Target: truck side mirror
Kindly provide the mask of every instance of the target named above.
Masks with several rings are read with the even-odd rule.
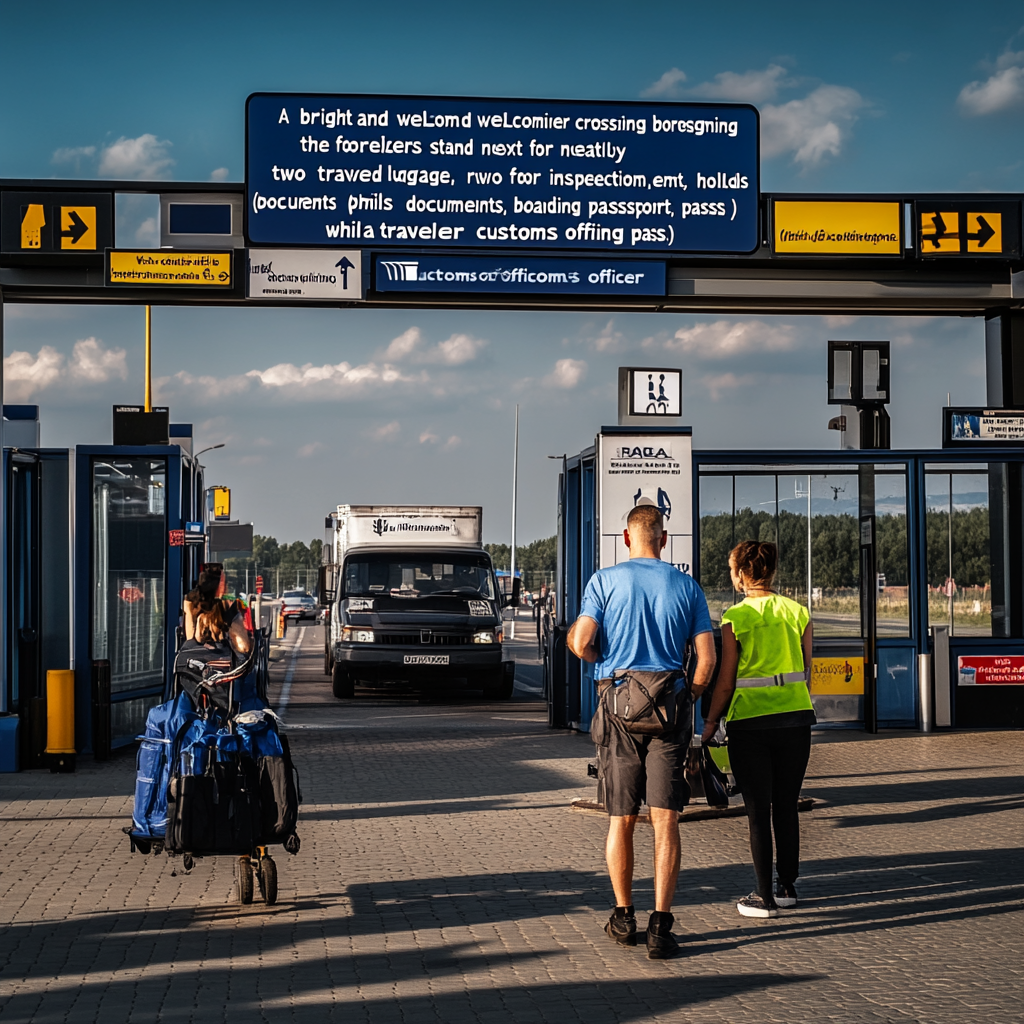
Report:
[[[334,601],[336,596],[337,564],[324,564],[319,567],[318,584],[318,597],[320,606],[329,607]]]
[[[501,607],[519,607],[521,600],[521,596],[522,582],[521,578],[512,578],[506,576],[498,578],[501,592]]]

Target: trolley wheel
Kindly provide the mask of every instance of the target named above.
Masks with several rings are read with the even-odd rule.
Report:
[[[348,698],[353,698],[355,694],[355,681],[346,666],[335,662],[332,672],[332,685],[333,695],[337,698],[341,699]]]
[[[236,872],[238,897],[240,904],[247,905],[253,903],[254,891],[254,881],[252,863],[248,856],[238,857]]]
[[[265,901],[268,906],[274,905],[277,901],[278,893],[278,885],[276,864],[270,856],[266,855],[260,859],[258,878],[261,892]]]

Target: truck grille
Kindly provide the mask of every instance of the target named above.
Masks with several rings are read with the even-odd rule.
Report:
[[[376,638],[378,643],[389,645],[400,645],[417,646],[421,645],[442,646],[463,646],[472,644],[472,635],[466,634],[440,634],[425,630],[417,633],[377,633]]]

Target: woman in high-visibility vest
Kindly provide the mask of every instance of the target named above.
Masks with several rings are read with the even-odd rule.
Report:
[[[795,907],[798,901],[794,885],[799,873],[799,832],[798,799],[809,756],[814,713],[807,684],[811,655],[812,630],[807,608],[772,591],[778,560],[777,545],[747,540],[730,551],[729,564],[733,587],[744,594],[744,600],[722,614],[722,656],[719,674],[703,735],[705,742],[712,737],[725,717],[731,767],[745,802],[757,890],[738,902],[737,909],[742,916],[764,918],[777,916],[779,907]],[[778,879],[772,888],[772,837],[773,825]]]

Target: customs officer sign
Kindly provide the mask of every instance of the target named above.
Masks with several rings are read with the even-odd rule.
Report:
[[[453,248],[493,251],[514,248],[575,251],[749,253],[758,247],[758,113],[749,105],[437,98],[358,95],[259,94],[248,97],[246,120],[247,239],[252,245]]]

